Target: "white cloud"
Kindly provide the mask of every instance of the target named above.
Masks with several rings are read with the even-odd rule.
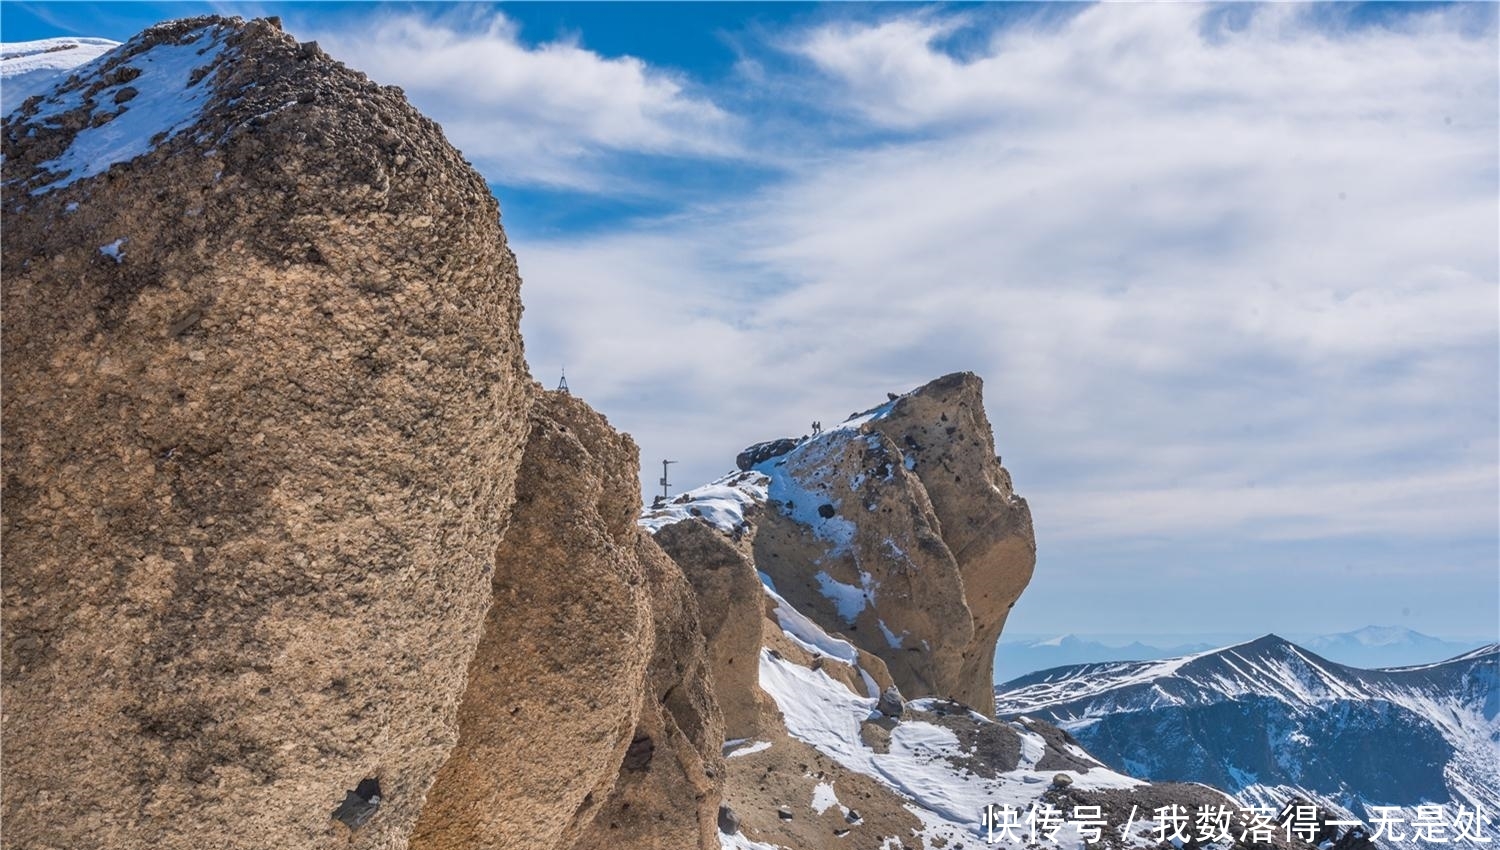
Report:
[[[330,54],[363,71],[380,83],[401,86],[416,106],[441,123],[450,140],[492,180],[512,184],[542,184],[597,191],[633,191],[629,179],[606,171],[609,155],[618,153],[700,157],[735,156],[732,117],[679,77],[631,56],[606,57],[568,40],[530,46],[522,42],[516,25],[502,14],[467,9],[445,15],[381,14],[366,23],[311,33]]]
[[[639,439],[647,465],[664,455],[685,461],[673,473],[686,486],[722,472],[742,445],[830,421],[951,369],[982,373],[1001,449],[1022,491],[1038,495],[1038,528],[1055,537],[1228,533],[1255,540],[1358,534],[1493,535],[1496,508],[1497,252],[1495,27],[1473,36],[1465,11],[1410,15],[1396,28],[1315,26],[1303,7],[1253,7],[1226,29],[1204,5],[1091,6],[1062,20],[1006,24],[959,60],[940,47],[980,20],[929,13],[823,26],[782,41],[821,71],[799,82],[806,102],[896,135],[876,147],[799,150],[791,175],[731,204],[612,235],[516,243],[524,275],[529,356],[544,376],[565,359],[573,386]]]

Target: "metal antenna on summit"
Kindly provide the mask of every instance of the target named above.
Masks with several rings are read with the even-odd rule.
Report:
[[[664,459],[662,462],[663,466],[663,474],[660,479],[659,483],[663,490],[663,498],[669,497],[668,465],[678,461]]]
[[[557,392],[570,395],[570,391],[566,380],[565,367],[563,367],[560,381],[557,388]]]

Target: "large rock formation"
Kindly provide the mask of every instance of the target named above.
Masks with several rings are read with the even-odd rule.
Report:
[[[564,393],[538,393],[509,529],[496,557],[493,605],[472,663],[459,716],[459,741],[433,786],[412,840],[413,849],[508,848],[539,850],[591,845],[578,837],[585,832],[638,847],[705,847],[714,834],[711,817],[717,807],[722,724],[706,677],[707,659],[691,592],[681,574],[634,521],[640,507],[637,447],[581,401]]]
[[[984,410],[981,379],[971,372],[949,374],[897,399],[888,414],[871,419],[869,427],[883,435],[902,452],[902,465],[914,471],[940,525],[941,538],[958,565],[974,630],[962,651],[958,685],[950,695],[988,714],[993,706],[994,650],[1009,614],[1031,578],[1035,562],[1036,546],[1029,508],[1024,499],[1015,494],[1010,474],[995,451],[993,432]]]
[[[416,826],[418,846],[543,848],[603,845],[602,834],[640,848],[713,845],[722,733],[694,602],[685,579],[633,522],[639,507],[636,448],[578,400],[539,394],[524,377],[516,268],[485,182],[403,98],[282,34],[274,22],[203,18],[157,26],[16,111],[4,122],[4,740],[3,813],[7,846],[38,848],[404,847]],[[508,534],[524,445],[525,472]]]
[[[992,433],[983,409],[980,379],[971,373],[956,373],[934,381],[754,467],[769,476],[768,497],[772,506],[756,523],[753,545],[756,565],[797,608],[885,661],[904,695],[951,697],[992,714],[993,650],[1008,613],[1033,573],[1035,546],[1029,512],[994,453]]]
[[[637,556],[633,508],[640,501],[636,485],[609,473],[634,468],[635,447],[573,397],[547,394],[535,403],[509,527],[494,561],[493,604],[485,620],[483,636],[468,668],[468,685],[458,712],[459,740],[431,790],[411,843],[414,848],[550,848],[580,818],[585,823],[614,781],[640,711],[651,642],[652,619],[645,577]]]
[[[612,850],[623,847],[656,850],[715,850],[718,846],[716,818],[725,780],[723,759],[724,727],[692,590],[677,567],[644,532],[638,532],[637,549],[652,600],[655,641],[640,716],[611,793],[576,842],[558,845],[560,850]]]
[[[402,97],[282,34],[275,22],[203,18],[157,26],[16,110],[4,120],[3,393],[3,813],[7,844],[40,848],[353,847],[712,850],[727,772],[747,830],[832,848],[846,835],[897,840],[917,828],[900,789],[875,776],[863,749],[914,747],[894,717],[855,718],[894,682],[909,696],[937,693],[988,708],[989,652],[1033,564],[1029,516],[993,455],[976,377],[951,375],[818,438],[748,453],[734,510],[654,531],[671,557],[639,526],[636,446],[580,401],[528,383],[518,331],[518,276],[486,184]],[[795,702],[805,692],[841,712],[837,759],[811,738],[823,715]],[[734,736],[770,740],[776,753],[731,768],[721,755],[726,723]],[[810,796],[817,818],[781,815],[758,804]],[[872,807],[864,819],[826,801],[827,793],[856,795]],[[766,670],[781,677],[779,703],[767,697]],[[764,590],[755,570],[767,573],[786,598]]]
[[[379,780],[379,812],[354,834],[354,847],[400,843],[455,735],[454,714],[488,600],[487,586],[520,458],[527,402],[516,269],[485,183],[405,99],[286,37],[270,24],[201,19],[154,27],[4,122],[4,213],[4,818],[8,843],[29,847],[205,847],[311,846],[349,832],[329,814],[361,780]],[[139,149],[104,170],[123,137]]]
[[[744,540],[737,541],[703,522],[679,522],[661,528],[655,536],[656,543],[683,569],[695,593],[725,727],[725,737],[732,739],[750,738],[757,734],[759,712],[758,659],[763,640],[764,608],[762,586]]]

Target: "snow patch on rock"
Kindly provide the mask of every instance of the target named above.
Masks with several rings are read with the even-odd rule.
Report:
[[[119,42],[101,38],[82,38],[66,37],[23,42],[0,43],[0,113],[8,114],[32,96],[45,93],[75,70],[89,63],[118,46]]]

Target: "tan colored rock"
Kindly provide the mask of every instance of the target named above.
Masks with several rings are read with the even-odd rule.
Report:
[[[1009,477],[994,455],[991,431],[983,411],[980,380],[969,372],[944,377],[893,401],[864,423],[827,432],[758,467],[771,474],[770,505],[755,522],[753,545],[755,567],[771,576],[781,595],[824,627],[884,660],[903,695],[951,697],[992,715],[992,652],[1009,610],[1030,578],[1034,566],[1035,546],[1027,504],[1012,491]]]
[[[746,546],[700,520],[688,520],[661,527],[654,539],[683,571],[695,592],[702,630],[707,643],[727,739],[754,737],[759,712],[758,661],[762,640],[762,625],[765,621],[762,586]]]
[[[628,471],[638,468],[636,446],[574,396],[538,392],[509,528],[495,558],[493,604],[469,669],[468,684],[459,713],[459,739],[430,792],[410,844],[417,850],[535,849],[572,846],[565,838],[587,825],[613,787],[622,764],[639,758],[631,742],[640,718],[654,642],[651,588],[641,562],[634,516],[639,506],[638,484]]]
[[[941,527],[941,535],[958,564],[963,581],[965,600],[973,618],[973,634],[961,657],[960,683],[950,696],[992,715],[994,649],[1009,613],[1030,580],[1035,566],[1036,548],[1030,512],[1025,500],[1015,494],[1010,475],[995,452],[993,432],[983,406],[983,381],[974,373],[962,372],[942,377],[898,399],[889,414],[870,423],[871,429],[885,435],[909,457]]]
[[[906,808],[906,801],[877,779],[848,770],[817,749],[788,735],[775,718],[763,721],[764,732],[758,738],[772,743],[768,749],[727,759],[729,777],[723,800],[741,819],[741,832],[751,840],[798,850],[846,850],[850,848],[919,847],[921,842],[911,843],[922,822]],[[815,788],[827,784],[839,802],[819,812],[813,806]],[[783,806],[791,812],[791,819],[783,819],[777,812]],[[890,838],[908,843],[890,844]]]
[[[718,846],[716,820],[724,783],[724,727],[711,674],[711,660],[700,629],[694,592],[680,570],[642,530],[636,551],[647,576],[655,628],[655,646],[640,718],[610,795],[577,840],[559,845],[574,850],[613,850],[624,847],[642,850],[716,850]]]
[[[4,124],[3,385],[3,820],[7,847],[175,850],[403,846],[428,788],[456,738],[455,712],[489,601],[489,583],[526,431],[527,390],[519,329],[518,277],[485,182],[402,95],[297,44],[270,24],[209,19],[154,28],[81,75],[75,89],[97,105],[45,127],[34,104]],[[144,102],[114,98],[141,50],[200,37],[227,49],[199,81],[208,96],[193,125],[137,158],[50,192],[38,164],[68,148],[87,119]],[[379,778],[383,803],[355,833],[329,815],[359,781]]]

